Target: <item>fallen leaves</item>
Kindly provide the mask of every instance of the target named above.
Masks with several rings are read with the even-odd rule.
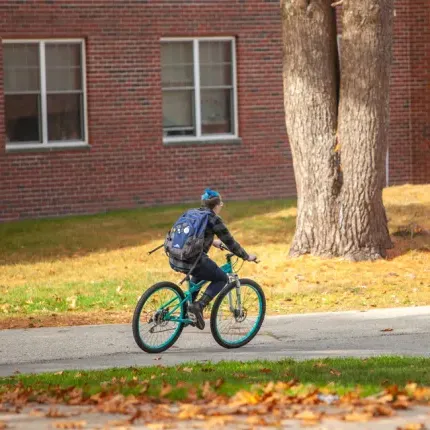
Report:
[[[386,329],[382,329],[381,332],[392,332],[393,330],[393,328],[384,328]]]
[[[57,429],[85,429],[87,422],[83,420],[81,421],[74,421],[56,422],[52,424],[53,427]]]
[[[0,430],[6,429],[7,428],[7,424],[3,421],[0,421]]]
[[[301,420],[303,424],[310,425],[318,423],[321,420],[322,414],[310,410],[306,410],[302,412],[294,416],[296,417],[293,418]]]
[[[372,418],[372,414],[368,413],[357,412],[353,412],[349,414],[347,414],[344,416],[344,420],[348,422],[366,422],[368,421]]]
[[[52,387],[47,391],[38,391],[18,383],[9,391],[0,392],[0,405],[20,407],[27,405],[30,401],[53,406],[33,409],[28,413],[35,417],[62,418],[68,417],[70,421],[57,421],[52,426],[57,429],[83,429],[87,424],[82,420],[70,420],[75,414],[65,409],[59,409],[58,405],[86,405],[96,412],[128,415],[126,419],[108,422],[111,427],[125,429],[138,422],[143,422],[147,428],[164,429],[177,428],[177,420],[205,421],[205,428],[221,428],[230,423],[246,422],[250,426],[278,425],[284,419],[299,419],[303,425],[315,425],[325,418],[337,419],[349,422],[364,423],[379,417],[390,417],[397,414],[397,410],[408,409],[415,404],[430,405],[430,387],[422,387],[415,383],[410,383],[403,388],[396,386],[388,386],[378,395],[366,398],[361,397],[359,388],[341,395],[334,394],[332,384],[320,389],[310,385],[304,385],[296,380],[272,382],[256,385],[250,390],[241,390],[230,398],[220,395],[217,391],[224,383],[223,379],[202,382],[198,387],[184,381],[178,381],[175,386],[163,381],[157,397],[150,397],[148,391],[151,381],[140,381],[136,376],[131,379],[114,377],[110,380],[103,382],[102,391],[91,396],[83,394],[83,390],[72,387],[66,389]],[[124,384],[131,384],[142,389],[138,395],[123,395],[114,391]],[[188,396],[185,402],[173,402],[167,397],[177,389],[184,389]],[[412,424],[398,430],[424,430],[425,427],[416,427]],[[194,370],[190,368],[177,368],[180,372],[190,373]],[[339,371],[327,367],[326,371],[338,376]],[[317,363],[317,367],[325,368]]]
[[[408,424],[407,424],[403,427],[397,427],[397,430],[426,430],[426,428],[425,424],[421,423],[410,423]]]

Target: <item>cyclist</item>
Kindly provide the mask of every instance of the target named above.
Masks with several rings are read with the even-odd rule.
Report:
[[[223,202],[220,193],[207,188],[201,197],[202,203],[200,211],[210,211],[207,225],[204,236],[204,241],[203,252],[199,261],[191,272],[193,283],[197,283],[203,280],[211,282],[199,300],[195,302],[198,292],[193,296],[193,303],[188,306],[188,312],[194,315],[196,319],[196,326],[202,331],[205,326],[203,315],[203,310],[228,282],[228,275],[220,269],[216,263],[208,257],[207,253],[212,245],[219,249],[223,242],[227,248],[238,257],[248,261],[257,261],[257,256],[253,254],[248,254],[232,236],[222,220],[219,216],[223,206]],[[170,256],[170,265],[176,270],[186,273],[194,266],[193,262],[182,261]],[[219,239],[214,239],[215,234]]]

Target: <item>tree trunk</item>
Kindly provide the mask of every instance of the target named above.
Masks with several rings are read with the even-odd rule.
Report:
[[[335,152],[337,119],[337,86],[336,71],[337,57],[335,23],[335,15],[328,0],[281,0],[281,7],[283,22],[283,45],[284,55],[283,68],[284,96],[287,130],[292,151],[298,198],[298,211],[296,232],[290,252],[294,256],[309,253],[320,255],[331,255],[337,234],[336,223],[337,215],[336,200],[339,189],[338,164],[337,156]]]
[[[339,117],[339,136],[343,183],[340,199],[340,254],[354,260],[373,259],[385,257],[387,248],[391,247],[385,211],[382,200],[382,192],[385,181],[385,160],[387,149],[389,118],[389,85],[390,77],[393,4],[393,0],[348,0],[343,3],[342,24],[341,83]]]
[[[284,57],[283,72],[286,124],[293,156],[298,198],[298,211],[296,231],[290,252],[293,256],[309,253],[324,256],[344,256],[352,260],[373,259],[385,256],[385,250],[391,246],[382,196],[388,128],[388,96],[391,55],[391,41],[393,0],[343,0],[343,23],[340,100],[338,96],[338,62],[336,44],[336,22],[330,0],[281,0]]]

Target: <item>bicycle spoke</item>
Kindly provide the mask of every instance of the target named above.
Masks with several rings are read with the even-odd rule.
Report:
[[[238,294],[236,289],[231,290],[231,292],[224,297],[219,307],[216,324],[219,335],[228,343],[238,343],[250,336],[257,325],[262,316],[261,308],[261,304],[258,293],[251,285],[242,285],[240,289],[240,300],[241,306],[239,306]],[[234,308],[232,313],[230,305]],[[230,304],[229,295],[232,299]]]
[[[175,334],[181,323],[174,321],[169,321],[167,314],[180,303],[180,298],[174,290],[166,287],[155,291],[144,304],[140,317],[139,324],[139,333],[142,340],[148,347],[155,348],[159,348],[170,340]],[[170,317],[177,318],[181,318],[181,307],[178,307],[174,312],[170,314]],[[171,301],[170,305],[165,305]]]

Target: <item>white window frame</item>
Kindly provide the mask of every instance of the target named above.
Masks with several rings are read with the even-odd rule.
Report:
[[[41,111],[42,142],[6,142],[6,150],[15,150],[55,148],[71,148],[88,146],[88,119],[87,96],[86,73],[86,54],[85,39],[70,38],[68,39],[10,39],[2,40],[2,45],[11,44],[22,44],[31,43],[39,45],[39,59],[40,81]],[[80,44],[81,52],[82,94],[83,92],[83,119],[84,123],[83,128],[84,136],[84,140],[68,141],[48,141],[47,97],[46,82],[46,72],[45,49],[46,44],[62,44],[73,43]],[[3,96],[7,94],[5,90]]]
[[[193,42],[194,89],[195,93],[194,102],[194,106],[196,126],[196,136],[163,136],[164,143],[203,141],[231,140],[239,138],[238,131],[239,131],[238,112],[237,79],[236,50],[236,38],[232,36],[230,37],[168,37],[160,39],[161,43],[166,42]],[[200,74],[200,66],[199,41],[220,41],[231,42],[232,52],[232,68],[233,106],[234,110],[233,117],[234,125],[232,133],[220,134],[208,134],[202,135],[201,130],[201,97]]]

